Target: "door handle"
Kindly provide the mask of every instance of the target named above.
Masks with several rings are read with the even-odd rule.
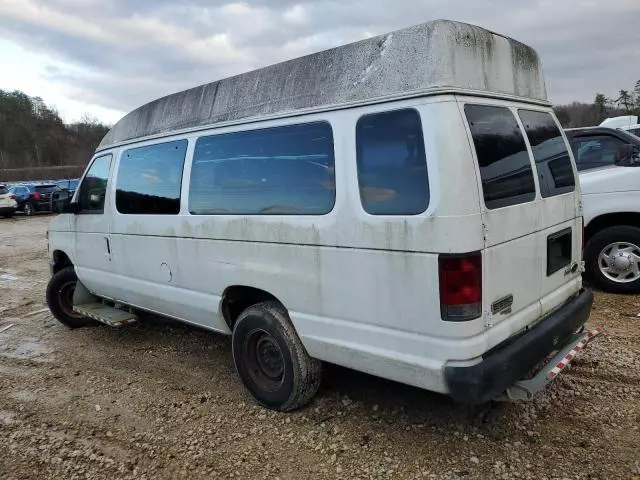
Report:
[[[106,242],[106,246],[107,252],[105,255],[110,261],[111,258],[111,254],[110,241],[108,237],[104,237]]]

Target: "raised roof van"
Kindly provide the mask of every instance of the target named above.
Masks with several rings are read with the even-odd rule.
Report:
[[[275,65],[164,97],[134,110],[117,123],[101,142],[66,212],[53,220],[49,231],[52,277],[46,293],[51,312],[64,324],[76,328],[100,322],[117,327],[135,321],[139,312],[150,312],[232,336],[233,359],[241,380],[254,397],[269,408],[288,411],[307,403],[319,387],[322,362],[329,362],[449,395],[459,402],[476,404],[497,398],[528,399],[545,385],[596,333],[584,331],[593,296],[582,288],[580,194],[573,157],[547,99],[539,58],[533,48],[475,26],[447,21],[435,21]]]

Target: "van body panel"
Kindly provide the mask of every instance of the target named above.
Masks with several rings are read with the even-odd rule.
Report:
[[[126,147],[116,151],[106,198],[105,219],[97,220],[92,238],[75,239],[85,250],[73,249],[72,257],[79,277],[93,294],[226,334],[232,333],[221,314],[222,293],[230,286],[245,286],[264,290],[278,299],[288,309],[293,325],[310,355],[316,358],[444,394],[450,391],[443,373],[446,366],[471,366],[482,362],[482,355],[511,337],[526,331],[577,293],[581,286],[579,272],[566,275],[564,269],[546,278],[545,260],[548,236],[567,227],[574,229],[573,249],[577,254],[580,239],[577,191],[544,200],[538,193],[532,202],[491,210],[484,205],[481,178],[461,100],[450,94],[401,101],[233,127],[166,137],[163,141],[185,138],[189,141],[181,186],[180,212],[175,215],[127,215],[118,212],[115,204],[117,172]],[[316,121],[329,122],[333,131],[336,188],[334,208],[326,215],[191,215],[188,202],[195,141],[202,136]],[[428,168],[429,202],[426,212],[411,216],[370,215],[364,211],[358,190],[355,125],[363,115],[409,108],[420,113]],[[482,252],[482,316],[466,322],[443,321],[441,317],[438,260],[441,254],[463,254]],[[69,232],[79,228],[72,215],[70,224],[52,223],[51,246],[69,243]],[[86,257],[103,253],[97,247],[107,234],[110,241],[110,259],[107,267],[95,267]],[[492,303],[512,294],[511,311],[491,313]],[[475,97],[466,101],[495,103],[513,108],[530,105]],[[146,140],[131,147],[151,145],[155,141]]]

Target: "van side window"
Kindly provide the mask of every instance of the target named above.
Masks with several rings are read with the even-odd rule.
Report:
[[[532,201],[535,199],[535,185],[531,163],[522,132],[513,114],[509,109],[502,107],[479,105],[465,105],[465,112],[469,125],[477,156],[480,170],[485,204],[489,210]]]
[[[81,183],[78,193],[78,202],[80,206],[80,213],[93,214],[102,214],[104,211],[104,207],[111,163],[112,155],[109,154],[95,158],[87,173]]]
[[[567,146],[553,118],[549,113],[529,110],[519,110],[519,115],[530,143],[535,161],[542,197],[548,197],[567,193],[575,190],[575,179]]]
[[[321,215],[329,213],[333,208],[335,200],[334,146],[331,125],[325,121],[305,124],[293,125],[202,137],[197,140],[194,153],[189,196],[189,210],[194,215],[234,214],[249,215]]]
[[[120,160],[116,185],[116,205],[118,212],[126,214],[177,215],[180,209],[181,184],[184,164],[188,141],[184,139],[131,149],[123,152]]]
[[[359,119],[356,130],[358,180],[362,206],[367,213],[374,215],[414,215],[422,213],[427,209],[430,197],[424,141],[420,117],[417,111],[410,109],[365,115]]]

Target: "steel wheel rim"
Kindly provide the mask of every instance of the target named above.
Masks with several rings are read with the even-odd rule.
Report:
[[[248,334],[244,345],[244,354],[249,374],[254,383],[263,390],[271,392],[278,390],[284,382],[284,357],[276,339],[263,329],[255,329]]]
[[[63,311],[65,315],[75,318],[80,318],[83,316],[73,311],[73,298],[75,290],[76,285],[76,281],[69,281],[60,286],[58,290],[58,300],[60,307]]]
[[[609,280],[616,283],[632,283],[640,278],[640,248],[635,244],[628,242],[614,242],[602,249],[598,258],[598,267],[603,276]]]
[[[25,207],[25,215],[30,216],[33,214],[33,207],[30,206],[32,205],[27,204]]]

